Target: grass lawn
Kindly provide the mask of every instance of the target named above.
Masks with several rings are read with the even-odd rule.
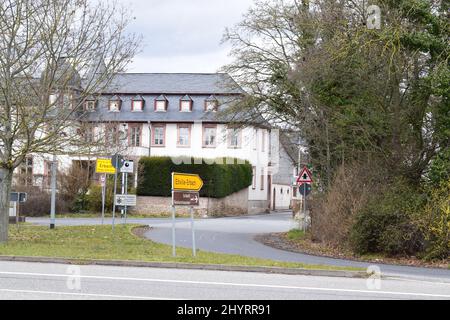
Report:
[[[172,257],[171,246],[160,244],[138,237],[132,233],[132,229],[139,225],[117,225],[113,234],[110,226],[81,226],[57,227],[54,231],[46,227],[27,225],[21,225],[19,229],[14,226],[10,226],[10,241],[6,244],[0,244],[0,255],[15,256],[31,256],[80,259],[129,260],[155,262],[172,262],[218,264],[246,266],[261,266],[284,267],[330,270],[363,270],[358,268],[343,268],[331,266],[308,265],[297,263],[288,263],[240,256],[199,251],[196,258],[192,257],[191,249],[177,248],[177,257]]]
[[[305,232],[299,229],[291,229],[287,234],[287,238],[290,240],[301,240],[305,238]]]
[[[101,213],[68,213],[66,214],[56,214],[56,218],[101,218]],[[146,215],[142,214],[132,214],[128,213],[127,216],[128,219],[154,218],[171,218],[171,215],[165,214],[150,214]],[[105,218],[112,218],[112,213],[105,213]],[[116,218],[120,218],[121,217],[120,213],[120,209],[116,214]],[[184,215],[176,214],[176,217],[186,217],[188,216]],[[44,216],[48,218],[50,217],[48,216]]]

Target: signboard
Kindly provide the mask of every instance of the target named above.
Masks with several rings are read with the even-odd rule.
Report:
[[[176,173],[172,173],[172,189],[175,190],[193,191],[197,192],[200,191],[203,185],[203,182],[199,175],[195,174]]]
[[[27,193],[20,192],[12,192],[10,195],[10,201],[12,202],[16,202],[23,203],[27,201]]]
[[[118,154],[115,154],[111,159],[111,163],[114,168],[116,168],[116,163],[117,165],[117,169],[119,169],[121,167],[123,160],[122,156]]]
[[[115,205],[120,206],[136,206],[136,195],[116,195],[115,198]]]
[[[123,165],[121,166],[120,171],[122,173],[133,173],[134,171],[134,161],[132,160],[125,160],[124,162],[123,160]]]
[[[101,187],[105,187],[106,185],[106,175],[101,175],[100,178],[100,183]]]
[[[299,188],[299,193],[303,196],[307,196],[311,193],[312,189],[312,188],[311,184],[307,183],[303,183]]]
[[[116,170],[112,164],[112,162],[110,158],[98,158],[96,162],[96,173],[113,174],[117,173],[116,172]]]
[[[313,182],[312,177],[312,175],[308,168],[305,166],[301,172],[297,180],[297,184],[302,185],[300,184],[307,183],[311,183]]]
[[[183,205],[198,206],[200,197],[198,192],[180,191],[174,191],[173,194],[173,204],[176,205]]]

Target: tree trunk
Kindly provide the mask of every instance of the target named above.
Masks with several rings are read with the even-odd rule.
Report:
[[[0,168],[0,243],[4,243],[8,241],[8,230],[9,218],[10,196],[12,180],[12,171],[8,169]]]

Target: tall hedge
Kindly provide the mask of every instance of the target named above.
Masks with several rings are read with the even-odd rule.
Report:
[[[252,184],[252,166],[247,162],[244,164],[240,161],[233,160],[233,164],[225,164],[231,162],[226,160],[220,161],[216,161],[212,164],[213,160],[203,160],[192,158],[177,158],[173,159],[170,157],[142,157],[139,162],[139,166],[137,194],[141,196],[171,196],[171,172],[198,174],[204,182],[204,186],[200,192],[201,196],[205,197],[222,198],[236,192],[246,188]]]

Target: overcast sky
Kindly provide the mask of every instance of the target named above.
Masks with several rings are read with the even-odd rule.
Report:
[[[143,35],[143,52],[137,55],[127,71],[132,72],[215,72],[223,65],[230,61],[228,55],[230,48],[226,45],[220,44],[225,27],[230,27],[242,20],[242,16],[252,4],[253,0],[122,0],[125,4],[129,4],[135,18],[131,26],[130,30]]]

